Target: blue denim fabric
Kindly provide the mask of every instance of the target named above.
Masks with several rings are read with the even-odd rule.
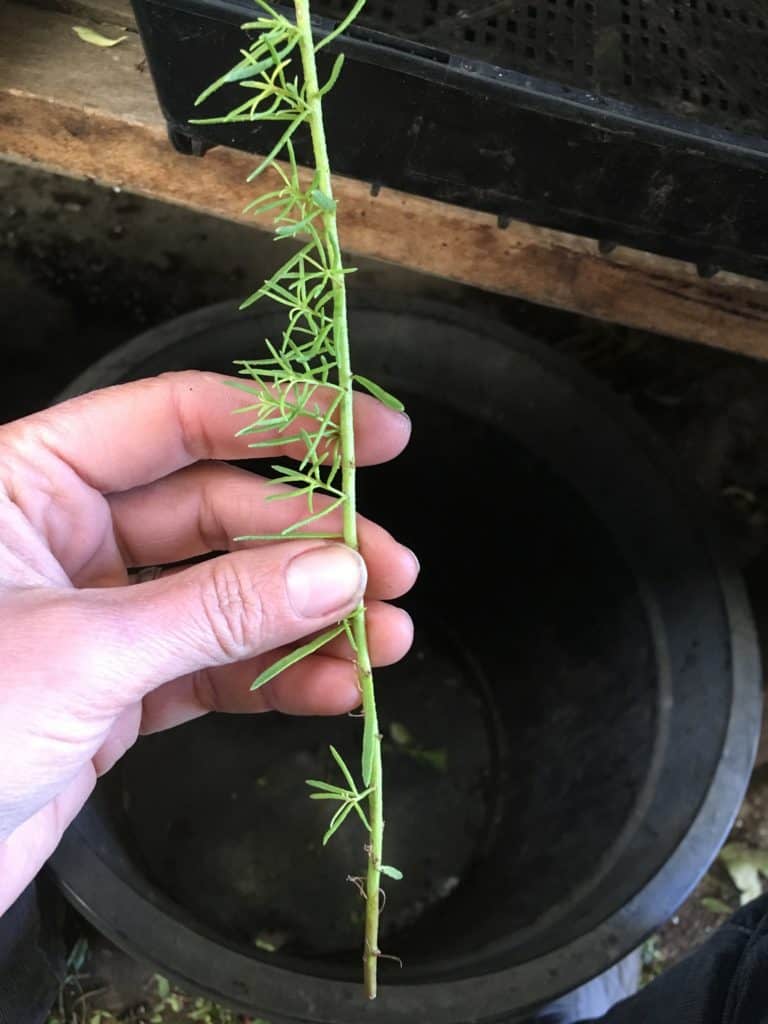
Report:
[[[535,1024],[571,1024],[603,1017],[617,1003],[633,995],[637,990],[640,979],[641,960],[640,952],[636,951],[603,974],[551,1004],[535,1018]]]

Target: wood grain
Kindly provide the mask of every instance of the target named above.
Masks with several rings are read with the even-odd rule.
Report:
[[[620,247],[608,255],[600,254],[595,241],[514,221],[502,230],[490,215],[386,189],[374,197],[364,183],[337,177],[341,235],[349,251],[485,289],[635,327],[761,357],[768,357],[768,283],[724,273],[702,280],[692,265]],[[255,158],[219,147],[200,159],[181,156],[170,147],[137,33],[129,29],[127,41],[107,51],[81,42],[71,30],[87,14],[110,25],[127,20],[124,0],[56,0],[56,9],[9,2],[0,11],[0,157],[96,181],[267,229],[269,225],[239,213],[254,194],[245,180]],[[76,13],[61,8],[75,2]]]

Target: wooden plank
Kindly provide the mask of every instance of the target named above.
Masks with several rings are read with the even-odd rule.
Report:
[[[340,208],[340,231],[349,251],[463,283],[595,317],[761,357],[768,357],[768,283],[724,273],[703,281],[691,265],[624,248],[602,255],[593,240],[515,222],[501,230],[492,216],[383,188],[375,198],[364,183],[337,177],[335,186]],[[201,159],[179,156],[169,145],[136,31],[120,46],[106,50],[84,44],[71,31],[87,10],[113,24],[122,0],[79,0],[79,15],[11,2],[0,10],[0,157],[87,178],[267,229],[269,225],[239,213],[254,194],[245,180],[255,158],[220,147]]]

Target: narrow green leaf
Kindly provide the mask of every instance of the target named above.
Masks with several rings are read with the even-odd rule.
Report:
[[[336,445],[334,449],[332,459],[326,478],[326,487],[331,488],[341,466],[341,454],[340,445]]]
[[[318,447],[324,439],[332,437],[334,431],[338,432],[338,427],[332,421],[342,399],[342,395],[340,391],[330,403],[325,415],[318,427],[311,444],[307,445],[306,456],[307,459],[314,459],[317,454]]]
[[[300,488],[286,488],[284,492],[269,495],[264,499],[269,502],[287,500],[291,500],[299,496],[306,495],[308,504],[312,506],[316,489],[312,484],[308,484]],[[290,539],[291,536],[297,536],[299,535],[280,534],[285,539]]]
[[[285,416],[279,416],[264,419],[248,425],[236,432],[234,436],[237,438],[251,433],[269,430],[279,431],[279,428],[287,426],[293,421],[293,417]],[[275,446],[283,442],[280,437],[276,437],[274,441]]]
[[[250,124],[256,123],[262,120],[287,120],[287,116],[275,115],[271,117],[265,114],[255,114],[251,111],[238,114],[231,112],[225,116],[221,116],[201,118],[190,118],[188,123],[194,125],[226,125],[247,123]],[[253,106],[253,102],[249,101],[242,106],[248,108]]]
[[[334,793],[344,798],[348,792],[335,785],[319,780],[309,779],[304,782],[309,786],[321,790],[328,793]]]
[[[375,747],[377,739],[375,731],[375,721],[373,715],[366,715],[364,719],[363,745],[362,752],[362,772],[363,782],[366,787],[370,785],[373,773],[373,768],[375,752]]]
[[[341,826],[352,811],[354,804],[350,802],[343,805],[334,816],[329,827],[324,836],[321,844],[325,847],[330,839]]]
[[[83,41],[92,45],[103,48],[111,48],[126,40],[129,36],[123,35],[117,38],[108,38],[90,28],[81,26],[73,26],[73,30],[78,37]]]
[[[276,228],[275,233],[277,237],[282,238],[292,237],[306,230],[314,217],[319,214],[315,212],[297,222],[280,226]],[[299,280],[304,280],[304,278],[299,278]]]
[[[355,374],[352,378],[362,385],[368,392],[379,400],[388,407],[400,412],[404,411],[404,406],[402,402],[390,393],[374,382],[363,376]]]
[[[249,174],[246,180],[250,182],[254,180],[273,163],[279,153],[283,148],[291,137],[300,126],[306,120],[307,114],[305,113],[297,116],[295,120],[291,123],[267,156],[261,162],[254,171]]]
[[[338,23],[334,30],[330,33],[316,45],[315,50],[317,52],[346,30],[364,7],[366,0],[356,0],[356,2],[345,17]]]
[[[264,391],[264,387],[255,387],[251,384],[241,380],[233,378],[225,380],[226,385],[246,392],[257,397],[262,398]],[[234,412],[246,411],[246,410],[234,410]]]
[[[267,280],[264,283],[255,293],[241,303],[239,309],[246,309],[264,295],[265,291],[279,282],[286,273],[290,271],[307,255],[311,252],[313,246],[310,244],[304,246],[297,252]]]
[[[291,466],[282,466],[276,464],[270,467],[276,475],[280,478],[279,483],[307,483],[316,486],[321,482],[318,477]]]
[[[285,189],[280,188],[260,195],[249,202],[242,212],[246,212],[262,204],[270,202],[276,199],[283,201],[291,198],[286,193]],[[250,362],[250,360],[235,360],[234,362],[239,363]]]
[[[332,744],[329,748],[330,752],[343,774],[348,784],[350,789],[353,793],[357,794],[357,788],[351,773],[349,769],[337,749]],[[343,625],[339,631],[343,630]]]
[[[287,436],[281,435],[279,438],[257,442],[248,443],[248,447],[252,449],[259,448],[272,448],[291,443],[297,442],[302,439],[297,435]]]
[[[278,23],[287,21],[282,15],[281,15],[265,0],[255,0],[255,3],[265,11],[274,21]],[[246,24],[244,28],[248,27]]]
[[[293,535],[274,534],[246,535],[240,536],[233,538],[233,542],[262,541],[282,541],[300,539],[316,539],[338,540],[342,539],[342,534],[338,533],[307,532]]]
[[[349,616],[343,620],[343,624],[346,636],[354,653],[357,653],[358,649],[357,644],[352,627],[350,619],[352,618]]]
[[[290,199],[278,199],[263,205],[259,205],[255,202],[251,202],[243,209],[243,213],[252,213],[256,216],[260,216],[280,207],[284,207],[289,203]]]
[[[319,90],[319,94],[320,98],[326,95],[335,85],[340,75],[344,63],[345,57],[343,53],[338,55],[332,67],[330,75],[324,84]]]
[[[274,663],[258,676],[249,688],[253,691],[258,689],[270,681],[286,669],[314,653],[343,631],[343,625],[338,625],[303,645],[295,649]]]
[[[198,95],[193,104],[196,107],[200,106],[207,99],[222,87],[227,82],[227,76],[235,70],[234,68],[212,83]],[[225,119],[223,115],[221,118],[200,120],[196,119],[191,119],[191,123],[212,123],[210,121],[222,123]]]
[[[340,490],[332,485],[328,480],[323,481],[318,474],[313,476],[284,467],[273,465],[272,469],[280,479],[274,482],[281,484],[291,484],[308,485],[315,489],[319,488],[328,492],[343,501],[347,498]],[[289,491],[280,493],[274,497],[292,497],[296,495]],[[316,470],[319,474],[320,467]]]
[[[355,810],[357,813],[363,825],[369,833],[372,831],[370,823],[363,810],[360,804],[360,800],[356,800],[354,806]],[[361,796],[362,799],[362,793]]]
[[[285,21],[280,15],[274,13],[273,17],[266,17],[262,16],[253,21],[250,21],[240,24],[240,29],[244,32],[255,31],[259,33],[265,33],[269,26],[280,26],[280,22]],[[279,29],[273,27],[270,31],[274,32]],[[260,0],[254,0],[258,5]]]
[[[236,83],[247,79],[252,78],[272,65],[272,58],[269,57],[257,62],[248,62],[232,68],[223,78],[222,84]]]
[[[253,58],[265,52],[266,48],[263,44],[269,37],[284,38],[284,32],[278,31],[263,34],[259,43],[251,53],[251,58],[240,62],[206,88],[197,98],[194,103],[195,107],[199,106],[207,99],[225,85],[251,78],[273,66],[275,60],[271,55],[267,58],[254,60]],[[296,44],[298,40],[292,40],[279,55],[280,60],[289,54]]]
[[[392,866],[386,865],[382,865],[380,869],[381,873],[390,878],[398,881],[403,879],[403,873],[398,869]]]
[[[317,512],[302,519],[293,524],[282,531],[283,535],[287,537],[295,535],[295,531],[319,519],[332,513],[337,509],[346,501],[346,497],[342,496]]]

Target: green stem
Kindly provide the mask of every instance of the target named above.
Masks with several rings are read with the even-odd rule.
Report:
[[[380,953],[378,946],[382,852],[384,827],[381,746],[372,673],[368,648],[364,607],[362,603],[353,616],[353,627],[357,656],[358,677],[367,727],[372,730],[374,738],[373,766],[370,781],[364,779],[364,784],[371,787],[369,798],[369,817],[371,828],[368,850],[368,866],[366,884],[366,913],[363,961],[366,993],[371,1000],[377,994],[377,966]],[[324,225],[333,250],[332,278],[334,334],[338,365],[338,383],[342,393],[340,408],[340,441],[342,457],[342,489],[346,498],[343,508],[343,532],[345,543],[357,550],[358,544],[356,516],[355,457],[353,414],[353,381],[350,359],[346,304],[345,276],[339,243],[335,210],[323,212]],[[295,0],[296,18],[308,109],[308,117],[319,189],[331,200],[333,195],[310,17],[309,0]]]

